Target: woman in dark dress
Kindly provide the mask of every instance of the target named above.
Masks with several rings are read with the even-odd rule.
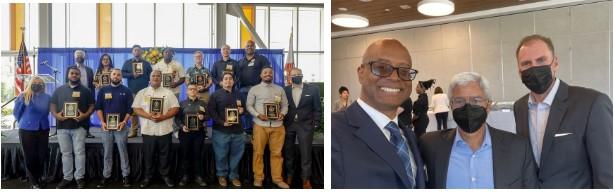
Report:
[[[426,92],[432,85],[436,81],[433,79],[426,81],[420,81],[416,87],[416,91],[418,95],[419,93],[418,99],[414,102],[413,107],[413,121],[414,131],[417,137],[417,138],[423,135],[426,131],[426,129],[429,123],[429,119],[427,115],[428,107],[429,106],[428,102],[428,98]]]

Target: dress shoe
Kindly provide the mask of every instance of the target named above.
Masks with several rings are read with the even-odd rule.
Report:
[[[77,186],[77,188],[80,189],[84,189],[86,187],[86,183],[84,179],[78,179],[76,180]]]
[[[71,182],[73,181],[69,180],[62,179],[62,180],[56,187],[56,189],[63,189],[67,188],[70,183],[71,185]]]
[[[189,179],[188,175],[184,175],[180,181],[179,184],[179,186],[183,187],[184,186],[188,184],[189,180]]]
[[[31,186],[32,189],[42,189],[41,185],[37,183],[33,183]]]
[[[241,187],[241,181],[238,179],[232,179],[231,182],[234,187]]]
[[[172,188],[175,186],[174,181],[169,177],[163,177],[163,179],[167,187]]]
[[[289,185],[291,185],[292,181],[292,176],[288,176],[285,182]]]
[[[140,183],[139,187],[141,188],[145,188],[149,187],[150,183],[150,179],[147,178],[145,179]]]
[[[312,187],[309,179],[305,179],[304,181],[303,179],[303,189],[312,189]]]
[[[95,138],[88,130],[86,137],[89,138]]]
[[[123,182],[122,180],[123,186],[129,188],[127,187],[131,187],[130,181],[129,177],[123,177]]]
[[[108,186],[109,180],[108,178],[103,178],[100,183],[95,187],[100,188],[104,188],[107,184]]]
[[[282,181],[278,181],[280,182],[274,182],[275,185],[279,188],[284,189],[288,189],[289,187],[287,184]]]
[[[254,180],[253,186],[254,185],[256,187],[262,187],[263,185],[262,184],[262,180]]]
[[[218,177],[218,182],[221,187],[226,187],[227,185],[227,181],[225,177]]]
[[[202,177],[198,176],[195,178],[195,183],[196,183],[201,187],[206,187],[207,185],[207,184]]]

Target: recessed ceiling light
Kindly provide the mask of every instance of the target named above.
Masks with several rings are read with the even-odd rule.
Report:
[[[403,5],[398,6],[403,10],[409,9],[412,7],[406,4]]]
[[[454,4],[452,1],[448,0],[423,0],[418,3],[418,11],[423,14],[429,16],[443,16],[448,15],[454,12]]]
[[[350,14],[337,14],[332,16],[332,23],[339,26],[350,28],[360,28],[369,26],[369,22],[367,18],[361,16]]]
[[[385,9],[385,12],[390,12],[390,9]]]
[[[373,0],[360,0],[358,1],[365,2],[371,2]]]
[[[337,9],[340,11],[346,11],[349,9],[342,7]]]

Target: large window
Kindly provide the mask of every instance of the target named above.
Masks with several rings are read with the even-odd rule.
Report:
[[[168,46],[173,47],[183,47],[183,9],[182,4],[170,4],[156,4],[155,23],[155,46],[160,47],[164,47]]]
[[[73,3],[68,5],[68,28],[67,26],[68,32],[67,34],[68,44],[69,47],[97,47],[97,11],[96,4],[90,3],[86,4],[78,3]]]
[[[213,37],[212,6],[208,5],[189,4],[185,4],[185,10],[184,19],[185,23],[184,30],[184,47],[189,48],[196,48],[211,47]]]
[[[154,46],[154,24],[155,20],[154,11],[154,4],[127,4],[126,15],[127,26],[126,31],[126,41],[128,46],[131,46],[135,44],[138,44],[144,47],[150,47]]]

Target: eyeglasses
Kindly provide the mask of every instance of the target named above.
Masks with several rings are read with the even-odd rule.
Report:
[[[476,97],[469,97],[469,101],[466,100],[466,97],[454,97],[452,100],[452,108],[458,108],[463,106],[466,104],[477,105],[481,105],[488,100],[483,98],[479,96],[474,96]]]
[[[373,74],[380,77],[386,77],[390,76],[393,72],[395,70],[397,70],[398,77],[402,80],[407,81],[413,81],[418,73],[418,70],[413,69],[405,67],[394,67],[390,64],[385,62],[376,61],[372,61],[368,63],[370,66],[372,74]]]

